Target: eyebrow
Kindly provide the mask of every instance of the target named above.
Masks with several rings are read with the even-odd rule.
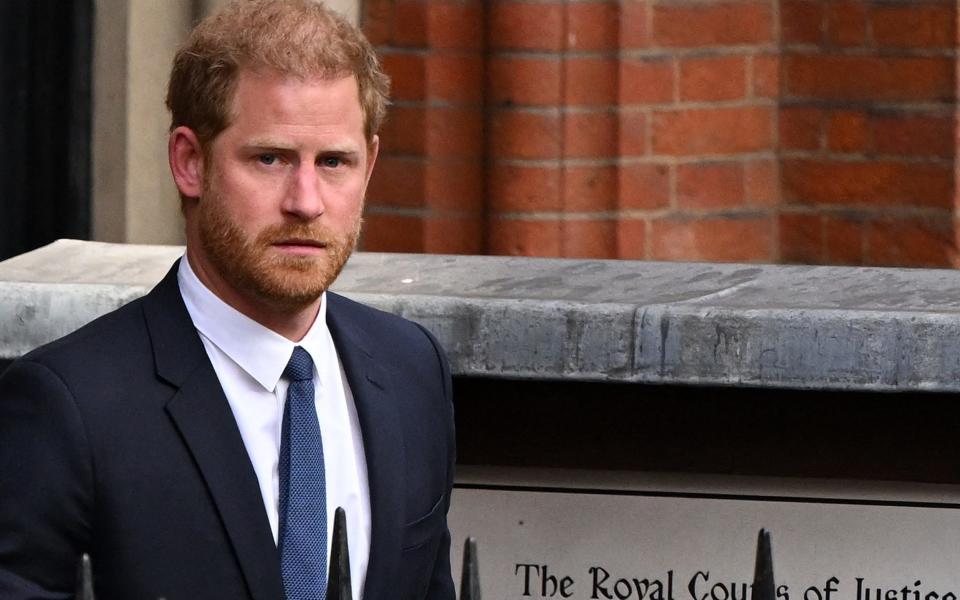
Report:
[[[291,144],[268,138],[260,138],[250,140],[242,145],[243,149],[252,150],[256,149],[282,151],[293,151],[294,149]],[[360,150],[349,145],[332,144],[321,149],[320,154],[331,155],[339,155],[346,156],[359,154]]]

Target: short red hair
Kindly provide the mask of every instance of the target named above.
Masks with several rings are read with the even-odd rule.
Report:
[[[372,47],[361,31],[341,16],[314,0],[235,0],[200,22],[175,56],[167,92],[166,103],[172,115],[171,130],[179,126],[190,127],[205,147],[231,123],[230,107],[240,69],[264,69],[299,78],[319,77],[334,78],[352,75],[357,79],[366,137],[369,142],[379,129],[385,115],[388,102],[389,82]]]

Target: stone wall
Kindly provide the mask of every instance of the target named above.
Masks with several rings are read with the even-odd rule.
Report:
[[[333,287],[334,291],[419,322],[434,333],[450,355],[452,371],[458,376],[565,381],[584,381],[856,391],[960,391],[960,272],[936,270],[689,263],[356,253]],[[183,251],[177,246],[138,246],[62,240],[43,248],[0,263],[0,358],[11,359],[147,292]]]
[[[447,351],[454,376],[459,465],[473,467],[521,467],[858,479],[960,483],[955,459],[960,372],[960,272],[940,270],[789,266],[357,253],[351,258],[334,289],[355,299],[418,321],[433,332]],[[147,292],[184,250],[175,246],[142,246],[64,241],[0,263],[0,370],[17,357]]]

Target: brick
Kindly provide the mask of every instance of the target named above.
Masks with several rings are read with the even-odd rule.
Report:
[[[641,111],[621,109],[618,113],[619,121],[619,130],[618,139],[620,156],[636,156],[648,154],[647,139],[647,115]]]
[[[479,216],[445,216],[431,215],[426,218],[423,226],[424,230],[424,252],[439,254],[483,254],[484,241],[483,236],[483,219]]]
[[[618,91],[618,60],[611,58],[603,58],[587,57],[581,58],[571,57],[564,60],[565,80],[565,105],[570,106],[587,106],[610,105],[616,103]]]
[[[955,248],[953,225],[949,214],[944,214],[942,219],[931,219],[891,218],[868,223],[866,227],[867,264],[883,266],[922,267],[949,267]]]
[[[560,114],[511,110],[498,110],[491,113],[487,133],[488,153],[495,158],[520,159],[551,159],[560,157],[563,139],[560,127]]]
[[[483,114],[481,108],[471,109],[436,107],[430,107],[426,121],[428,150],[429,154],[436,156],[467,158],[480,158],[483,154]]]
[[[960,240],[960,218],[956,214],[954,217],[954,241],[951,248],[949,250],[949,266],[953,268],[960,268],[960,247],[958,247],[958,240]]]
[[[869,135],[867,125],[867,116],[863,111],[845,110],[840,110],[829,113],[827,127],[827,146],[831,151],[850,153],[862,153],[867,150],[869,142]]]
[[[522,105],[531,106],[558,105],[561,101],[561,61],[555,58],[496,56],[489,58],[487,65],[487,99],[495,105]]]
[[[781,29],[781,36],[784,43],[789,44],[818,44],[822,42],[825,25],[825,18],[823,5],[821,0],[782,0],[780,9]]]
[[[483,101],[484,77],[484,67],[483,60],[480,56],[460,55],[443,53],[430,55],[426,62],[427,72],[427,96],[430,100],[458,104],[466,104],[481,105]]]
[[[660,58],[652,59],[631,59],[625,58],[620,61],[619,87],[620,86],[619,100],[621,104],[659,104],[672,102],[674,98],[674,69],[672,60]]]
[[[422,155],[426,149],[426,112],[424,108],[395,106],[390,111],[382,126],[380,136],[381,141],[380,150],[381,155],[388,154],[403,154]]]
[[[484,47],[484,15],[482,0],[465,0],[461,1],[428,1],[428,38],[431,47],[435,49],[480,50]]]
[[[622,2],[620,6],[620,21],[619,44],[622,49],[644,48],[650,45],[648,26],[649,3],[644,0]]]
[[[889,114],[875,117],[872,123],[874,138],[874,149],[881,154],[892,154],[906,156],[932,156],[944,158],[953,158],[955,150],[954,139],[955,119],[951,116],[926,115],[921,114]]]
[[[778,98],[780,91],[780,61],[778,56],[772,55],[757,55],[752,58],[752,85],[751,96],[758,98]]]
[[[886,160],[860,161],[844,161],[785,159],[781,164],[784,199],[788,202],[834,205],[895,205],[939,207],[951,206],[953,195],[953,176],[952,167],[933,164],[901,162]]]
[[[563,206],[566,211],[582,212],[591,211],[605,211],[615,209],[617,202],[617,167],[613,165],[601,166],[566,166],[563,171]]]
[[[823,262],[822,250],[823,242],[822,219],[820,215],[814,214],[787,214],[779,215],[779,254],[780,262],[795,264],[819,264]]]
[[[772,109],[765,107],[738,107],[734,108],[658,111],[653,116],[653,153],[658,154],[676,155],[725,154],[769,150],[773,148]]]
[[[618,170],[619,184],[618,208],[622,210],[663,208],[669,205],[671,187],[670,168],[667,164],[645,163],[621,165]]]
[[[569,112],[563,116],[564,138],[563,157],[568,158],[596,158],[616,156],[618,147],[618,118],[614,112],[604,111],[602,112]]]
[[[487,245],[488,253],[492,255],[508,255],[554,257],[561,256],[561,223],[556,219],[519,219],[494,217],[490,220],[490,224],[487,234]]]
[[[873,37],[876,44],[882,47],[909,48],[932,48],[953,50],[956,46],[957,9],[956,4],[914,2],[909,4],[899,5],[891,5],[879,4],[873,8],[871,13]]]
[[[772,257],[773,223],[770,217],[737,216],[696,219],[681,217],[670,217],[652,221],[651,254],[650,258],[656,260],[704,260],[720,262],[751,262],[770,261]]]
[[[361,26],[370,43],[376,46],[390,43],[394,24],[394,0],[368,0],[363,3],[362,21]]]
[[[622,259],[642,260],[647,258],[646,249],[646,235],[647,223],[645,219],[627,218],[620,218],[616,224],[616,238],[617,242],[616,251],[616,257]]]
[[[616,224],[614,220],[608,219],[569,219],[562,222],[562,256],[572,258],[594,258],[607,259],[616,257]]]
[[[824,251],[824,259],[825,264],[850,265],[864,265],[864,235],[862,219],[854,217],[826,215],[823,219]]]
[[[425,200],[427,206],[437,209],[468,211],[478,213],[483,210],[484,200],[484,179],[483,168],[480,162],[472,159],[461,160],[433,157],[426,163]]]
[[[712,101],[733,100],[745,97],[747,91],[746,76],[746,59],[742,56],[716,56],[714,57],[697,57],[681,59],[679,63],[679,93],[681,101]]]
[[[824,113],[821,109],[802,106],[781,107],[779,114],[779,147],[786,150],[818,150],[821,146],[822,130],[824,118]]]
[[[563,32],[564,24],[563,3],[529,3],[511,0],[489,2],[488,33],[490,47],[494,49],[525,50],[549,50],[558,51],[564,48]]]
[[[428,20],[427,15],[427,3],[422,0],[394,0],[393,32],[391,38],[393,45],[404,47],[425,47],[427,43]]]
[[[619,49],[619,10],[616,2],[610,0],[602,2],[567,2],[567,48],[572,50],[587,51],[598,51]]]
[[[743,205],[745,197],[743,165],[739,162],[712,162],[708,163],[694,163],[677,165],[677,206],[682,209],[720,209]]]
[[[419,207],[424,206],[425,196],[425,167],[423,158],[399,158],[391,156],[380,156],[371,178],[367,192],[368,201],[374,205],[386,206]]]
[[[767,159],[749,160],[744,163],[744,191],[747,204],[757,206],[772,206],[780,202],[779,163],[773,158]]]
[[[783,73],[785,94],[794,97],[811,97],[823,100],[900,101],[941,100],[954,98],[954,60],[948,57],[827,55],[819,56],[788,55],[783,58],[784,64]]]
[[[861,0],[853,0],[837,1],[827,2],[827,39],[832,44],[843,47],[865,46],[867,27],[867,7],[865,2]]]
[[[381,54],[382,67],[391,80],[391,98],[395,101],[409,101],[424,100],[426,93],[426,63],[425,58],[422,54],[385,52]]]
[[[561,172],[559,167],[545,167],[521,166],[496,163],[490,167],[488,182],[488,199],[490,211],[494,213],[507,212],[555,211],[561,208]]]
[[[653,8],[653,41],[657,44],[669,47],[698,47],[772,43],[774,39],[774,25],[770,1],[755,1],[682,4],[655,4]]]
[[[365,251],[380,252],[425,252],[423,229],[424,223],[421,217],[377,212],[368,210],[364,218],[364,225],[360,248]]]

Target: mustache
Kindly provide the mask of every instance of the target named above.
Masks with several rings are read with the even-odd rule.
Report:
[[[269,226],[258,234],[256,240],[259,245],[268,245],[293,239],[297,240],[314,242],[318,244],[325,244],[333,241],[335,237],[329,228],[319,223],[293,223],[289,224],[281,224]]]

